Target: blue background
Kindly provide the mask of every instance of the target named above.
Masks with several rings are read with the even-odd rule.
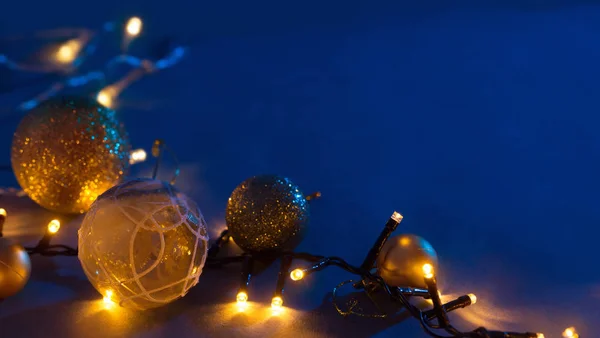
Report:
[[[0,19],[0,34],[8,37],[57,27],[101,27],[103,22],[138,15],[144,19],[144,34],[131,50],[142,57],[159,37],[170,36],[189,47],[185,59],[173,68],[151,75],[127,89],[121,96],[118,108],[136,147],[148,147],[155,138],[163,138],[180,158],[182,174],[178,186],[198,202],[215,235],[223,228],[224,208],[230,192],[243,180],[256,174],[275,173],[289,177],[307,193],[320,190],[324,197],[313,205],[310,232],[298,250],[327,255],[339,255],[358,265],[394,209],[406,216],[398,231],[417,234],[429,240],[440,255],[443,294],[477,293],[480,302],[454,316],[458,326],[467,330],[483,324],[490,328],[540,331],[557,338],[565,327],[575,325],[587,337],[594,337],[590,324],[600,317],[600,271],[598,267],[600,137],[598,132],[600,76],[600,6],[591,1],[422,1],[418,4],[269,3],[158,1],[106,1],[95,3],[60,0],[51,2],[12,2],[4,4]],[[155,337],[173,333],[183,337],[293,337],[424,337],[414,319],[401,322],[338,317],[323,297],[348,275],[333,269],[287,289],[286,303],[292,316],[265,320],[225,316],[222,306],[235,298],[238,270],[206,271],[188,297],[152,314],[123,314],[118,324],[106,314],[85,315],[87,303],[98,297],[74,258],[35,258],[31,282],[21,293],[0,303],[0,336],[44,337],[51,331],[56,337],[107,336]],[[20,118],[11,108],[50,84],[50,79],[20,88],[21,75],[0,70],[0,87],[16,89],[1,96],[0,156],[9,162],[11,136]],[[17,236],[26,228],[43,228],[46,212],[21,200],[12,202],[22,215],[7,224],[7,232]],[[277,274],[275,266],[257,277],[252,294],[267,307]],[[0,43],[0,53],[26,53],[26,42],[6,39]],[[101,65],[119,40],[109,40],[91,62]],[[1,175],[3,186],[17,186],[9,173]],[[74,243],[76,223],[61,236]],[[141,165],[140,175],[150,171]]]

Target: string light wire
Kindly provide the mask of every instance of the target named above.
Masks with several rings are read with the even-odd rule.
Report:
[[[20,104],[17,108],[22,111],[27,111],[36,107],[41,103],[57,95],[65,89],[82,87],[94,82],[101,83],[107,80],[106,72],[120,64],[128,65],[132,69],[116,82],[110,84],[94,94],[97,101],[102,104],[112,108],[118,96],[129,86],[146,75],[152,73],[169,68],[177,64],[185,54],[185,46],[176,46],[161,54],[157,60],[146,59],[126,54],[114,56],[104,65],[103,69],[91,71],[84,74],[77,74],[78,70],[97,49],[101,40],[108,34],[113,33],[117,24],[113,22],[108,22],[103,25],[102,29],[96,32],[84,29],[56,31],[54,35],[61,33],[58,37],[75,36],[56,48],[49,48],[48,63],[37,66],[20,63],[10,58],[5,54],[0,54],[0,65],[12,71],[53,74],[57,75],[61,79],[34,97]],[[138,36],[142,28],[142,22],[140,18],[134,17],[128,20],[124,33],[124,38],[127,42],[123,49],[124,52],[132,39]]]
[[[230,241],[228,231],[223,231],[210,248],[206,264],[206,268],[220,268],[226,265],[236,263],[243,263],[240,279],[241,285],[236,298],[241,311],[245,310],[249,298],[248,287],[251,279],[254,260],[277,259],[283,259],[279,277],[289,274],[289,267],[294,260],[298,260],[313,264],[310,268],[303,270],[303,278],[307,275],[333,266],[360,277],[362,282],[354,285],[373,286],[387,294],[390,300],[397,303],[419,321],[423,329],[428,335],[438,338],[453,337],[476,338],[544,338],[542,333],[522,333],[495,331],[479,328],[469,332],[462,332],[451,326],[449,320],[444,320],[438,325],[431,323],[432,319],[441,317],[439,311],[446,313],[472,304],[476,298],[472,295],[467,295],[442,305],[441,303],[432,310],[423,311],[415,306],[408,300],[407,296],[416,296],[424,298],[432,298],[439,297],[437,291],[416,289],[405,287],[392,287],[387,284],[382,277],[373,274],[370,270],[362,266],[354,266],[340,257],[332,256],[327,257],[308,253],[285,252],[273,253],[246,253],[242,255],[218,257],[219,249]],[[38,254],[44,256],[77,256],[78,249],[64,245],[51,245],[50,240],[60,227],[58,220],[52,220],[49,224],[43,239],[34,247],[26,249],[29,254]],[[278,285],[272,301],[273,308],[279,310],[283,303],[283,282],[278,280]],[[335,309],[342,315],[357,315],[367,317],[386,317],[386,314],[363,314],[352,309],[348,311],[342,310],[334,300]],[[429,281],[428,287],[434,280],[433,271],[424,267],[424,278]],[[345,281],[332,290],[335,294],[338,288],[353,281]],[[445,330],[450,336],[439,334],[433,330]],[[382,245],[378,239],[374,246]],[[354,302],[352,306],[358,305]]]

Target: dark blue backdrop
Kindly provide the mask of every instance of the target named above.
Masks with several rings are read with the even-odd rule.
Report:
[[[489,324],[493,328],[541,331],[554,338],[566,327],[574,324],[589,337],[595,337],[589,325],[600,316],[600,271],[597,267],[598,249],[600,146],[598,104],[600,65],[600,6],[591,1],[488,1],[486,5],[422,0],[420,5],[293,4],[217,2],[104,1],[95,3],[60,0],[49,2],[8,2],[0,14],[0,33],[7,36],[55,27],[99,27],[105,21],[139,14],[145,21],[145,35],[134,51],[142,54],[144,44],[167,34],[191,46],[183,63],[143,80],[122,93],[119,109],[137,147],[148,146],[157,136],[166,140],[183,162],[179,186],[198,201],[215,234],[221,228],[227,196],[245,177],[272,172],[290,177],[308,193],[319,189],[324,197],[314,205],[310,233],[299,250],[342,256],[359,263],[393,210],[398,210],[406,216],[399,230],[425,236],[437,250],[442,264],[442,292],[478,294],[479,303],[456,318],[466,328]],[[31,284],[20,294],[0,304],[0,336],[42,337],[50,330],[63,337],[120,336],[151,337],[172,333],[192,337],[249,336],[422,337],[415,320],[400,323],[336,317],[329,304],[321,304],[326,293],[348,276],[336,271],[325,272],[299,286],[289,287],[286,302],[294,315],[277,321],[227,318],[219,307],[235,298],[237,272],[207,272],[189,296],[152,316],[127,314],[127,322],[116,325],[103,315],[85,316],[83,301],[97,297],[74,259],[35,259]],[[3,114],[0,155],[8,162],[11,137],[19,118],[7,110],[43,86],[19,90],[0,97]],[[257,300],[268,303],[275,279],[275,270],[260,275],[254,287]],[[78,280],[67,284],[52,277],[55,269]],[[20,52],[7,40],[0,45],[0,52]],[[4,186],[15,185],[14,178],[3,175]],[[34,316],[41,319],[38,325],[26,325]]]

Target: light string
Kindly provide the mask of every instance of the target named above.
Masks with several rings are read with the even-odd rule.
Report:
[[[466,332],[459,331],[451,325],[447,313],[476,303],[477,298],[474,294],[465,295],[444,304],[441,301],[433,268],[430,264],[423,265],[423,277],[428,289],[389,286],[382,277],[374,274],[373,270],[375,262],[384,244],[404,217],[396,211],[390,217],[360,266],[356,266],[337,256],[324,256],[307,253],[289,252],[248,253],[232,256],[218,256],[221,249],[232,241],[228,230],[224,230],[208,249],[208,254],[202,265],[204,269],[217,269],[233,263],[241,263],[240,284],[236,298],[239,311],[245,311],[250,298],[248,288],[251,282],[255,261],[273,261],[279,258],[281,262],[274,294],[270,305],[275,315],[283,310],[285,284],[288,278],[294,281],[299,281],[316,272],[334,266],[359,277],[359,281],[349,280],[341,283],[333,289],[333,305],[341,316],[357,315],[363,317],[384,318],[389,315],[384,313],[367,314],[357,310],[359,302],[355,300],[350,301],[348,310],[344,310],[339,306],[337,298],[338,288],[351,283],[354,289],[364,291],[372,302],[379,308],[372,295],[383,292],[389,300],[398,305],[398,310],[405,308],[412,317],[418,320],[425,333],[433,337],[441,338],[448,337],[477,338],[544,338],[543,333],[526,332],[522,333],[516,332],[493,331],[482,327]],[[49,222],[45,234],[35,247],[25,248],[30,255],[37,254],[44,256],[78,256],[78,249],[64,245],[51,245],[51,239],[60,230],[60,221],[55,219]],[[163,140],[155,140],[151,154],[157,159],[154,172],[154,177],[160,164],[161,153],[167,148]],[[432,300],[433,309],[421,310],[409,301],[409,297],[418,297]],[[572,338],[580,338],[573,327],[564,330],[563,337]],[[301,261],[311,264],[306,268],[297,268],[290,271],[294,261]],[[0,208],[0,235],[7,216],[6,210]],[[109,289],[104,296],[104,301],[110,304],[112,295]],[[321,196],[319,192],[307,196],[307,200],[312,201]],[[450,335],[439,334],[440,329]],[[180,167],[176,166],[175,173],[179,172]]]
[[[34,66],[14,61],[5,54],[0,54],[0,65],[14,71],[34,73],[47,73],[59,75],[61,79],[53,84],[47,89],[34,97],[20,104],[18,110],[27,111],[36,107],[41,103],[57,95],[65,89],[81,87],[93,82],[103,83],[106,79],[106,73],[111,69],[120,64],[124,64],[132,68],[124,76],[95,93],[95,99],[101,104],[110,108],[114,107],[116,98],[128,87],[146,75],[172,67],[180,61],[185,54],[185,48],[181,46],[175,46],[169,49],[160,51],[157,60],[146,59],[126,54],[129,44],[140,35],[143,23],[140,18],[134,17],[128,20],[124,28],[122,50],[123,54],[112,57],[105,65],[102,70],[96,70],[81,74],[76,74],[79,69],[97,49],[102,38],[109,33],[113,33],[119,26],[113,22],[106,23],[98,33],[87,29],[69,30],[57,30],[49,35],[55,38],[77,36],[54,48],[50,48],[48,53],[48,64]]]

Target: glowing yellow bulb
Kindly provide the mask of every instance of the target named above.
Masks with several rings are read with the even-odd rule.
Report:
[[[468,294],[469,299],[470,297],[471,305],[472,305],[476,303],[477,302],[477,298],[475,294]]]
[[[112,298],[113,294],[113,291],[111,290],[107,290],[103,298],[103,302],[110,305],[113,304]]]
[[[4,208],[0,208],[0,216],[6,217],[7,215],[7,213],[5,209]]]
[[[60,63],[68,64],[73,62],[76,58],[81,48],[81,45],[78,40],[70,40],[65,43],[61,46],[59,48],[56,54],[56,60]]]
[[[283,300],[281,297],[277,296],[275,297],[273,297],[272,300],[271,305],[272,309],[276,310],[280,310],[282,308],[283,304]]]
[[[302,279],[303,279],[304,275],[304,271],[300,269],[294,269],[290,274],[290,278],[294,281],[298,281]]]
[[[426,279],[430,279],[433,278],[433,267],[431,264],[427,263],[428,264],[424,264],[422,268],[424,275],[424,276]]]
[[[236,297],[237,303],[240,304],[246,303],[248,301],[248,297],[247,293],[243,292],[239,292]]]
[[[246,292],[241,291],[237,294],[236,298],[238,311],[242,312],[246,310],[248,306],[248,296]]]
[[[142,162],[146,160],[147,156],[147,154],[145,150],[143,149],[137,149],[130,152],[130,164],[133,164]]]
[[[565,338],[578,338],[579,336],[574,327],[568,327],[570,328],[565,329],[562,335]]]
[[[48,224],[47,228],[49,233],[54,234],[58,232],[60,228],[60,221],[56,219],[52,219]]]
[[[537,337],[535,338],[545,338],[544,334],[542,333],[537,333]]]
[[[108,108],[112,108],[113,102],[113,92],[110,88],[106,88],[101,90],[98,94],[96,98],[97,102],[104,106]]]
[[[126,31],[129,36],[134,37],[140,34],[143,25],[142,20],[138,17],[133,17],[128,20],[126,27]]]

